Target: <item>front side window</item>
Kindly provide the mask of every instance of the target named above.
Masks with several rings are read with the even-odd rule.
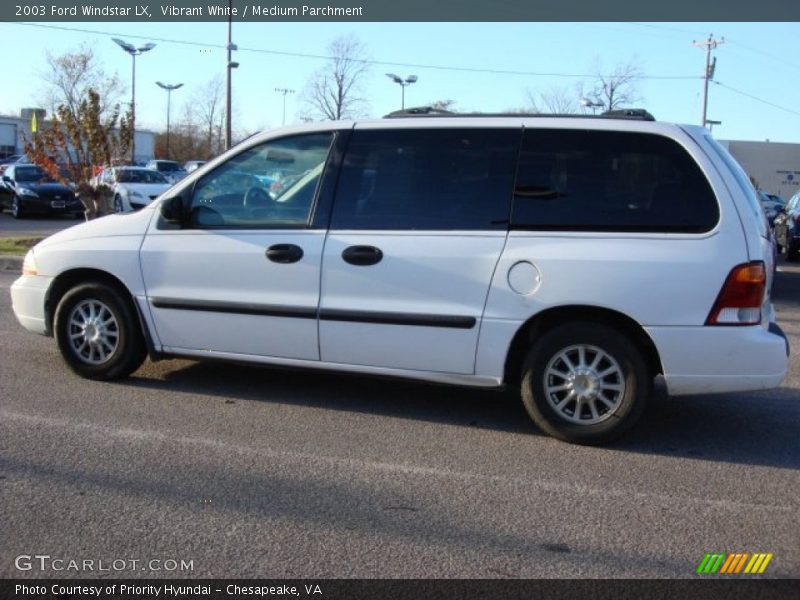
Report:
[[[678,143],[666,137],[642,133],[581,130],[531,130],[525,132],[515,187],[511,226],[518,229],[582,231],[703,232],[711,230],[719,220],[719,208],[713,190],[695,161]]]
[[[356,130],[348,146],[336,193],[331,229],[382,230],[486,230],[507,228],[516,154],[519,146],[520,131],[516,129],[427,129],[405,130],[386,129],[382,130]]]
[[[323,171],[334,135],[333,133],[317,133],[274,140],[246,150],[225,162],[197,182],[194,188],[190,204],[189,221],[191,226],[201,228],[262,228],[303,227],[308,224],[319,181]]]

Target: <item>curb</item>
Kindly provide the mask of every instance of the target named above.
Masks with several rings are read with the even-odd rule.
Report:
[[[24,256],[0,256],[0,271],[12,271],[21,272]]]

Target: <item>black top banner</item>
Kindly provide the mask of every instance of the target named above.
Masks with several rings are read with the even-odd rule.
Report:
[[[800,21],[800,2],[793,0],[673,0],[666,2],[638,0],[382,0],[220,0],[205,2],[182,0],[151,2],[147,0],[48,0],[44,1],[13,0],[0,4],[0,20],[36,22],[175,22],[208,21],[261,22],[281,21],[308,22],[505,22],[652,21],[687,22],[704,21]]]

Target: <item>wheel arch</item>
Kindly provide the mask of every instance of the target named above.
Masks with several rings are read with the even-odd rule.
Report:
[[[661,360],[654,342],[647,332],[637,321],[622,313],[608,308],[586,305],[571,305],[550,308],[534,315],[521,325],[512,340],[506,358],[504,372],[504,384],[519,385],[523,361],[532,342],[539,336],[560,325],[572,322],[585,321],[609,325],[622,333],[641,351],[647,367],[653,377],[664,372]]]
[[[76,268],[65,271],[57,276],[51,284],[45,297],[45,322],[47,335],[53,335],[53,328],[56,309],[63,296],[76,285],[92,281],[103,283],[117,290],[133,311],[137,318],[149,354],[152,359],[158,359],[160,355],[155,348],[151,333],[148,328],[139,306],[130,290],[120,279],[109,272],[93,268]]]

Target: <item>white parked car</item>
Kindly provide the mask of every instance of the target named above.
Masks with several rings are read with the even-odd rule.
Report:
[[[656,376],[662,375],[670,395],[767,389],[779,385],[787,372],[788,342],[776,322],[770,299],[773,260],[767,227],[754,189],[737,163],[703,128],[655,122],[645,112],[630,111],[598,117],[570,118],[507,116],[411,117],[359,122],[319,123],[272,131],[249,139],[182,181],[156,203],[135,214],[105,217],[58,233],[33,247],[11,292],[15,315],[28,330],[55,337],[66,363],[80,376],[104,380],[122,378],[136,370],[147,356],[209,358],[344,371],[481,387],[519,386],[524,406],[538,427],[560,439],[589,444],[605,443],[631,427],[645,409]],[[278,167],[305,174],[274,197],[265,182]]]
[[[140,209],[149,204],[162,193],[171,187],[171,183],[159,172],[149,169],[138,167],[121,166],[105,168],[94,180],[95,187],[102,185],[115,212],[127,212]]]

